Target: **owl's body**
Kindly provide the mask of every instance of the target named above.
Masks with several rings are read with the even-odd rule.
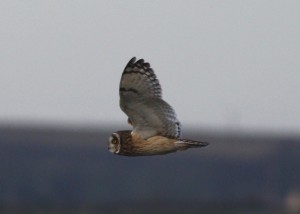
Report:
[[[115,154],[121,155],[132,156],[157,155],[165,154],[194,147],[202,147],[208,145],[208,143],[204,142],[180,139],[181,133],[181,126],[172,107],[162,99],[161,91],[161,87],[149,63],[144,63],[143,58],[135,62],[135,58],[132,58],[124,69],[121,79],[119,92],[120,98],[120,107],[128,117],[128,122],[133,126],[133,130],[120,131],[113,133],[109,140],[109,150]]]

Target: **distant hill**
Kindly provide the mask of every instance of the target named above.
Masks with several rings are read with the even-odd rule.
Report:
[[[284,207],[291,194],[295,192],[300,192],[300,169],[299,165],[300,149],[300,138],[293,136],[274,136],[252,133],[246,134],[195,132],[185,133],[185,137],[209,141],[211,146],[201,149],[195,149],[163,156],[143,157],[125,157],[114,155],[108,152],[106,143],[112,129],[105,127],[86,129],[77,128],[33,127],[13,127],[1,126],[0,131],[0,182],[1,186],[0,197],[0,212],[4,213],[12,210],[19,211],[18,207],[26,207],[30,213],[39,206],[53,208],[80,207],[84,210],[87,205],[93,205],[93,209],[107,209],[114,213],[125,213],[129,210],[134,211],[133,207],[146,207],[149,212],[151,204],[156,204],[159,208],[178,207],[177,212],[188,207],[193,210],[199,211],[200,207],[212,207],[217,210],[216,203],[221,208],[226,205],[235,206],[243,206],[248,203],[252,204],[252,208],[261,207]],[[117,202],[121,210],[115,208]]]

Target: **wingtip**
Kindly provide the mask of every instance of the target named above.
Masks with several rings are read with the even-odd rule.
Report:
[[[131,64],[134,64],[136,60],[136,57],[132,57],[129,61],[127,65],[127,66]]]
[[[148,68],[152,67],[150,65],[150,63],[146,62],[144,62],[146,61],[142,58],[138,60],[137,61],[136,57],[132,57],[129,61],[126,66],[127,67],[134,64],[147,67]]]
[[[135,62],[136,64],[140,64],[143,65],[144,63],[144,59],[142,58],[140,59]]]
[[[131,67],[133,66],[131,65],[134,65],[136,61],[136,57],[132,57],[126,65],[125,67],[122,76],[125,72],[126,68]]]

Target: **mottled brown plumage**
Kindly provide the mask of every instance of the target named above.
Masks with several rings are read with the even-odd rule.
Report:
[[[145,140],[141,138],[137,135],[132,135],[130,130],[125,130],[123,131],[118,131],[112,134],[111,143],[114,139],[118,139],[113,142],[114,146],[109,147],[110,151],[115,154],[129,156],[142,156],[161,155],[178,151],[182,151],[188,149],[188,148],[199,147],[207,146],[209,144],[205,142],[198,142],[189,140],[181,139],[172,139],[165,137],[161,136],[157,136],[151,137]]]

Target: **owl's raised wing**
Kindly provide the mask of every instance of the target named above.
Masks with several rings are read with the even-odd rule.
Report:
[[[120,106],[121,108],[129,118],[133,126],[133,133],[145,139],[157,135],[173,138],[180,138],[180,124],[176,117],[175,111],[173,109],[169,104],[162,99],[161,87],[157,78],[149,63],[145,63],[143,59],[138,60],[138,62],[135,57],[129,61],[124,70],[121,78],[119,91],[120,95]]]

